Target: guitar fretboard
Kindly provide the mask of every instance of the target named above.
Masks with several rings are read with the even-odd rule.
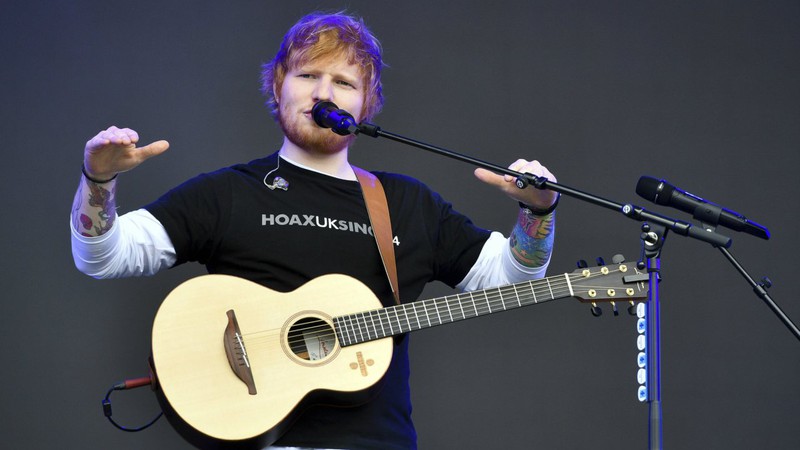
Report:
[[[553,300],[574,296],[570,274],[561,275],[478,291],[456,294],[337,317],[333,319],[337,336],[342,346],[347,346],[427,328]]]

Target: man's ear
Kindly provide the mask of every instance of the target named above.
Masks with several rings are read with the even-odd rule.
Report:
[[[279,104],[279,96],[276,84],[274,81],[272,86],[273,92],[273,97],[275,101],[276,104]]]

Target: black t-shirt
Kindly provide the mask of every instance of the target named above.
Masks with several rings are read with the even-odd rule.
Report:
[[[146,207],[164,226],[176,250],[177,264],[194,260],[207,266],[208,272],[239,276],[278,291],[288,292],[323,274],[343,273],[362,281],[389,307],[394,302],[373,235],[358,182],[339,179],[301,168],[281,159],[279,168],[268,176],[266,182],[272,184],[277,175],[288,182],[288,190],[272,190],[265,186],[264,177],[279,165],[277,153],[268,157],[196,177],[177,187]],[[416,301],[427,282],[439,280],[453,287],[462,280],[476,260],[490,232],[473,225],[469,219],[453,210],[450,204],[417,180],[401,175],[376,172],[386,192],[394,239],[400,292],[403,302]],[[409,387],[408,338],[396,340],[394,356],[382,389],[375,399],[362,406],[350,408],[313,407],[303,414],[275,445],[361,449],[416,449],[416,434],[412,425]]]

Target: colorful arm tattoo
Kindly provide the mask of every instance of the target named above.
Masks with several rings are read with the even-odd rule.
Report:
[[[517,261],[528,267],[540,267],[548,261],[553,249],[555,222],[555,212],[542,216],[537,216],[526,213],[524,210],[520,210],[518,221],[513,230],[509,240],[512,253]]]
[[[72,213],[73,226],[81,235],[89,237],[100,236],[110,230],[116,218],[116,212],[115,193],[116,183],[112,183],[110,190],[103,187],[109,183],[101,185],[83,178],[79,187],[73,204]]]

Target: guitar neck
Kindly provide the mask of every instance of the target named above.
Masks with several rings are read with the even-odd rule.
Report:
[[[337,317],[333,319],[340,344],[346,346],[374,340],[490,314],[505,311],[552,300],[574,296],[570,275],[566,274],[494,288],[451,295]]]

